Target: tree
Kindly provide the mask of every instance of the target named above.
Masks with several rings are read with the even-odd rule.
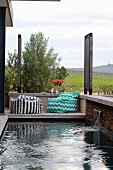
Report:
[[[25,47],[25,51],[23,52],[22,71],[22,77],[23,91],[26,92],[38,92],[49,91],[47,90],[51,87],[50,80],[54,77],[55,73],[55,70],[59,65],[61,58],[58,58],[58,53],[54,53],[54,49],[53,47],[48,50],[47,48],[48,42],[48,37],[47,40],[41,32],[37,33],[39,34],[31,34],[31,36],[29,40],[26,44]]]
[[[49,49],[47,47],[49,38],[46,39],[42,33],[40,32],[37,34],[31,34],[29,41],[26,43],[24,51],[22,53],[21,73],[21,88],[23,92],[37,92],[50,91],[50,90],[52,86],[51,80],[55,79],[55,78],[59,79],[63,79],[68,75],[67,70],[63,67],[59,68],[61,57],[58,57],[58,53],[55,53],[53,47]],[[8,52],[8,56],[9,56],[7,60],[6,71],[5,79],[6,85],[6,90],[11,91],[17,91],[17,71],[18,57],[17,52],[15,49],[13,53]]]
[[[66,68],[63,66],[61,68],[57,67],[56,70],[56,79],[65,79],[65,77],[69,76],[69,75]]]
[[[7,64],[5,68],[5,90],[8,91],[16,91],[17,89],[17,65],[18,57],[16,49],[15,51],[14,49],[14,53],[12,53],[8,52],[8,55]]]

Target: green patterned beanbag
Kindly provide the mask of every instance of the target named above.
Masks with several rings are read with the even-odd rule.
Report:
[[[59,113],[70,113],[77,112],[78,103],[78,99],[76,99],[80,93],[78,92],[69,93],[67,92],[61,92],[57,98],[48,98],[48,104],[46,112]]]
[[[61,92],[59,95],[59,97],[67,96],[66,97],[68,96],[76,98],[78,98],[78,95],[80,95],[80,92]]]

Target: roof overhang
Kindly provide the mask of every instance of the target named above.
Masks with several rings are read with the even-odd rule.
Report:
[[[62,1],[60,0],[11,0],[14,1]]]
[[[12,27],[13,25],[13,12],[12,5],[11,1],[61,1],[59,0],[0,0],[0,7],[6,7],[6,27]]]
[[[11,0],[0,0],[0,7],[6,7],[6,26],[8,27],[12,27],[13,25],[13,11],[12,7]]]

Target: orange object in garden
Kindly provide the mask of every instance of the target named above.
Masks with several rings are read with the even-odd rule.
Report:
[[[55,80],[50,81],[56,86],[61,86],[63,84],[64,80],[55,79]]]

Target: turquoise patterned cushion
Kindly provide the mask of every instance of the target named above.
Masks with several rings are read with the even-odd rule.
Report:
[[[76,99],[80,93],[78,92],[69,93],[67,92],[61,92],[57,98],[48,98],[48,104],[46,112],[59,113],[70,113],[77,112],[78,103],[78,99]]]
[[[61,92],[59,95],[59,97],[65,97],[66,96],[67,97],[68,96],[76,98],[78,98],[78,95],[80,95],[80,92]]]

